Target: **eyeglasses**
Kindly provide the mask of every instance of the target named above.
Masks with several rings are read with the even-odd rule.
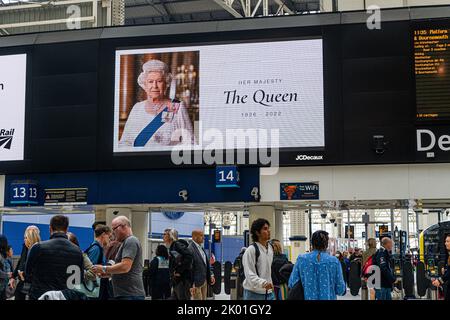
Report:
[[[124,225],[121,225],[123,224],[119,225],[111,229],[114,231],[118,228]]]

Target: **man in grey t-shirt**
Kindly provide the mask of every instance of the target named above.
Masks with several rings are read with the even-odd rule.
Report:
[[[116,265],[110,266],[105,266],[97,265],[93,267],[94,271],[102,277],[111,276],[114,295],[115,299],[122,300],[145,300],[145,292],[143,282],[142,249],[139,240],[133,236],[130,221],[124,216],[119,216],[112,221],[112,229],[117,240],[123,242],[115,258]]]

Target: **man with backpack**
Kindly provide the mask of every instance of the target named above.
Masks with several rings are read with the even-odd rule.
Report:
[[[377,252],[375,256],[375,260],[373,263],[380,267],[381,275],[381,288],[375,288],[375,296],[376,300],[392,300],[392,294],[393,286],[396,282],[396,279],[393,273],[391,266],[391,253],[393,246],[393,242],[389,237],[384,237],[381,241],[381,248]]]
[[[244,300],[273,300],[275,299],[273,291],[274,289],[271,276],[271,268],[273,260],[273,248],[269,241],[270,237],[270,223],[265,219],[260,218],[253,222],[250,231],[253,242],[253,244],[246,249],[242,259],[242,264],[244,269],[245,279],[243,283],[244,291]]]
[[[370,294],[370,300],[374,300],[375,296],[375,291],[372,290],[374,289],[369,289],[367,285],[367,280],[371,274],[371,273],[368,272],[369,268],[373,265],[373,261],[377,252],[377,240],[373,238],[369,238],[367,241],[366,246],[367,250],[363,252],[362,256],[361,273],[361,287],[363,290],[367,290]]]
[[[95,238],[93,242],[85,251],[88,256],[90,260],[93,264],[106,264],[106,259],[104,255],[104,248],[106,248],[109,243],[111,234],[111,230],[107,225],[97,224],[95,228]]]
[[[106,265],[106,258],[104,254],[104,248],[106,248],[110,242],[111,230],[108,226],[101,224],[96,224],[94,231],[95,235],[95,239],[91,245],[83,252],[87,254],[90,261],[95,265]],[[100,287],[99,300],[108,300],[108,299],[112,292],[111,284],[109,279],[105,278],[100,280]]]
[[[191,294],[190,289],[192,285],[192,274],[193,258],[191,250],[189,248],[189,244],[184,239],[178,239],[178,232],[174,229],[166,229],[164,232],[163,239],[164,243],[169,247],[169,269],[171,281],[172,291],[171,299],[178,300],[190,300]]]

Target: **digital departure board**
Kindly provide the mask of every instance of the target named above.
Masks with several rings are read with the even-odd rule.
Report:
[[[417,118],[422,120],[433,119],[441,120],[444,119],[450,119],[450,41],[450,29],[444,28],[423,28],[414,30],[414,48],[415,66],[416,88],[416,102]]]

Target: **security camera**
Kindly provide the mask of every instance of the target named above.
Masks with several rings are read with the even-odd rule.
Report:
[[[119,213],[119,211],[113,211],[113,215],[118,215]]]
[[[385,153],[386,147],[388,144],[389,143],[385,141],[385,139],[384,135],[374,135],[373,138],[373,149],[375,152],[375,153],[380,155]]]
[[[330,221],[333,225],[335,223],[336,219],[334,218],[330,218]]]
[[[179,191],[179,195],[178,193],[179,197],[180,197],[185,201],[189,200],[188,199],[188,191],[186,189],[182,189],[184,190]]]
[[[259,192],[259,188],[257,187],[253,187],[251,191],[251,196],[254,197],[254,198],[257,202],[260,198]]]
[[[320,214],[321,218],[325,219],[327,217],[327,213],[322,213]]]

